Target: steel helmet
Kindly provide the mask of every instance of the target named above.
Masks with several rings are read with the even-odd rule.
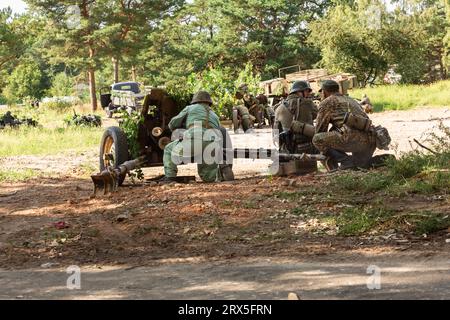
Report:
[[[339,85],[336,81],[332,80],[327,80],[322,83],[322,85],[320,91],[321,92],[324,90],[332,92],[337,92],[340,90],[340,86]]]
[[[302,91],[308,90],[311,92],[313,91],[310,85],[307,81],[296,81],[292,86],[290,93],[291,94]]]
[[[193,104],[200,103],[206,103],[210,105],[214,104],[213,103],[212,99],[209,93],[205,91],[198,91],[194,96],[191,103]]]

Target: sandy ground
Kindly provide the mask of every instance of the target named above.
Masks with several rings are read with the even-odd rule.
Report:
[[[20,271],[0,271],[0,299],[163,299],[188,300],[192,299],[261,300],[286,300],[290,292],[296,293],[302,300],[331,299],[450,299],[450,274],[449,269],[450,257],[429,257],[411,254],[394,256],[379,255],[369,257],[361,255],[358,259],[342,255],[310,260],[276,259],[268,257],[254,258],[239,262],[194,263],[187,261],[151,267],[135,267],[85,266],[80,271],[80,290],[68,290],[67,281],[70,275],[65,268],[35,269]],[[375,277],[372,270],[376,270],[380,277]]]
[[[329,299],[449,298],[450,248],[450,230],[426,239],[418,239],[406,234],[360,238],[338,238],[328,229],[325,234],[314,234],[297,226],[306,224],[294,216],[284,215],[294,204],[273,198],[272,192],[287,190],[303,191],[323,181],[323,177],[315,175],[297,178],[291,187],[292,180],[266,178],[268,161],[236,161],[234,169],[239,180],[230,184],[157,186],[150,184],[143,186],[128,185],[115,194],[105,198],[91,198],[91,181],[80,177],[80,165],[97,162],[96,149],[77,156],[19,157],[0,159],[0,166],[16,163],[8,168],[31,168],[57,176],[20,183],[0,184],[0,289],[0,298],[9,299],[129,299],[217,299],[285,299],[292,290],[305,299]],[[409,142],[415,139],[425,142],[425,133],[434,130],[440,117],[450,126],[450,112],[448,108],[421,108],[416,110],[389,112],[372,115],[373,122],[387,126],[396,145],[396,153],[417,147]],[[401,201],[387,195],[385,202],[397,211],[411,206],[418,211],[432,208],[448,213],[450,202],[447,194],[436,197],[411,197]],[[272,147],[270,130],[258,130],[254,135],[232,134],[234,147]],[[71,291],[65,287],[67,277],[66,268],[71,265],[81,266],[83,289]],[[367,269],[371,264],[380,267],[382,274],[382,290],[368,290],[366,283],[368,278]],[[319,210],[341,210],[345,200],[339,199],[319,201],[305,197]],[[163,168],[145,169],[147,178],[161,174]],[[195,166],[181,167],[180,174],[195,174]],[[57,222],[67,223],[67,229],[54,229]]]

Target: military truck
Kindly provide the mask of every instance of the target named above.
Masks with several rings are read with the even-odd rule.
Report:
[[[304,80],[309,82],[314,92],[318,92],[321,86],[321,83],[326,80],[334,80],[339,82],[341,94],[348,95],[348,91],[359,86],[358,84],[357,77],[348,73],[329,74],[326,69],[318,69],[300,70],[299,66],[293,66],[298,67],[299,71],[292,73],[285,74],[282,78],[280,68],[280,77],[260,83],[260,86],[266,96],[269,97],[269,104],[273,106],[279,102],[282,98],[287,96],[290,90],[291,85],[296,81]]]
[[[109,87],[102,88],[100,95],[101,104],[106,113],[109,118],[112,118],[114,114],[122,110],[127,111],[130,115],[132,111],[139,112],[142,108],[142,104],[145,97],[147,93],[147,89],[141,84],[137,82],[122,82],[113,84]]]

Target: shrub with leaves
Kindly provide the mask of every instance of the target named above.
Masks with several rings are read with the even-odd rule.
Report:
[[[73,108],[74,104],[73,102],[58,98],[57,98],[42,102],[41,107],[47,110],[55,111],[59,113],[64,113],[68,111],[72,108]]]
[[[141,156],[141,150],[140,146],[138,142],[138,131],[139,125],[145,120],[139,113],[135,112],[128,113],[127,111],[121,110],[121,119],[119,123],[120,127],[126,135],[127,140],[130,154],[132,159],[135,159]],[[131,179],[134,184],[136,179],[141,181],[145,178],[141,168],[137,168],[128,174]]]
[[[64,72],[62,72],[55,75],[52,80],[52,85],[50,89],[49,88],[49,93],[50,95],[55,97],[62,96],[70,96],[74,95],[75,87],[75,82],[73,78],[68,75]]]
[[[135,112],[131,112],[131,114],[126,111],[121,111],[121,119],[119,125],[125,134],[127,138],[130,154],[133,159],[140,157],[140,147],[138,141],[138,132],[139,124],[143,122],[144,118],[140,114]]]
[[[8,83],[6,87],[3,92],[5,96],[10,103],[16,103],[22,101],[25,97],[41,98],[43,89],[42,84],[43,75],[38,64],[34,61],[26,60],[16,67],[13,71],[8,78]]]
[[[209,92],[214,102],[213,109],[221,119],[227,119],[231,118],[232,107],[236,105],[235,92],[239,85],[243,83],[248,83],[250,93],[255,95],[259,93],[259,84],[261,80],[260,75],[253,72],[253,65],[247,64],[243,70],[237,75],[231,68],[219,68],[209,69],[199,73],[194,73],[189,76],[185,86],[168,87],[168,92],[176,101],[182,105],[189,105],[193,94],[200,90],[205,90]]]

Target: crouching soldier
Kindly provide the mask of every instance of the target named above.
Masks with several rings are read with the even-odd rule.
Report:
[[[364,94],[363,99],[361,101],[361,105],[366,113],[368,114],[372,114],[373,112],[373,106],[370,100],[366,94]]]
[[[325,164],[328,170],[347,169],[358,167],[366,168],[370,166],[372,157],[377,145],[377,139],[372,130],[373,126],[367,115],[362,109],[356,100],[339,94],[339,84],[332,80],[327,80],[322,85],[321,91],[324,99],[319,106],[316,128],[316,134],[313,139],[313,143],[320,152],[328,157],[328,159]],[[328,131],[330,123],[333,126]],[[347,152],[352,153],[352,156],[347,155]]]
[[[251,128],[252,128],[255,121],[257,122],[259,127],[263,122],[263,117],[264,111],[258,100],[254,96],[249,93],[248,84],[241,84],[238,88],[235,97],[239,100],[243,100],[243,105],[236,106],[235,108],[238,112],[241,119],[243,130],[246,131]]]
[[[177,129],[188,129],[182,134],[182,139],[178,139],[172,142],[165,147],[163,160],[164,164],[165,178],[161,181],[166,182],[176,181],[177,171],[177,165],[183,163],[190,163],[192,159],[197,162],[198,174],[204,182],[227,181],[234,180],[234,175],[230,164],[223,163],[223,151],[222,147],[226,137],[221,127],[219,117],[210,109],[213,102],[208,92],[200,91],[194,95],[191,105],[185,108],[175,117],[169,122],[169,127],[173,132]],[[219,156],[216,152],[220,152]]]
[[[313,125],[318,113],[317,107],[310,96],[313,90],[307,81],[298,81],[293,84],[289,95],[278,107],[275,112],[275,123],[274,128],[284,133],[281,136],[280,147],[291,153],[315,153],[312,147],[312,137],[314,136],[315,130]],[[298,146],[303,146],[299,151]]]

